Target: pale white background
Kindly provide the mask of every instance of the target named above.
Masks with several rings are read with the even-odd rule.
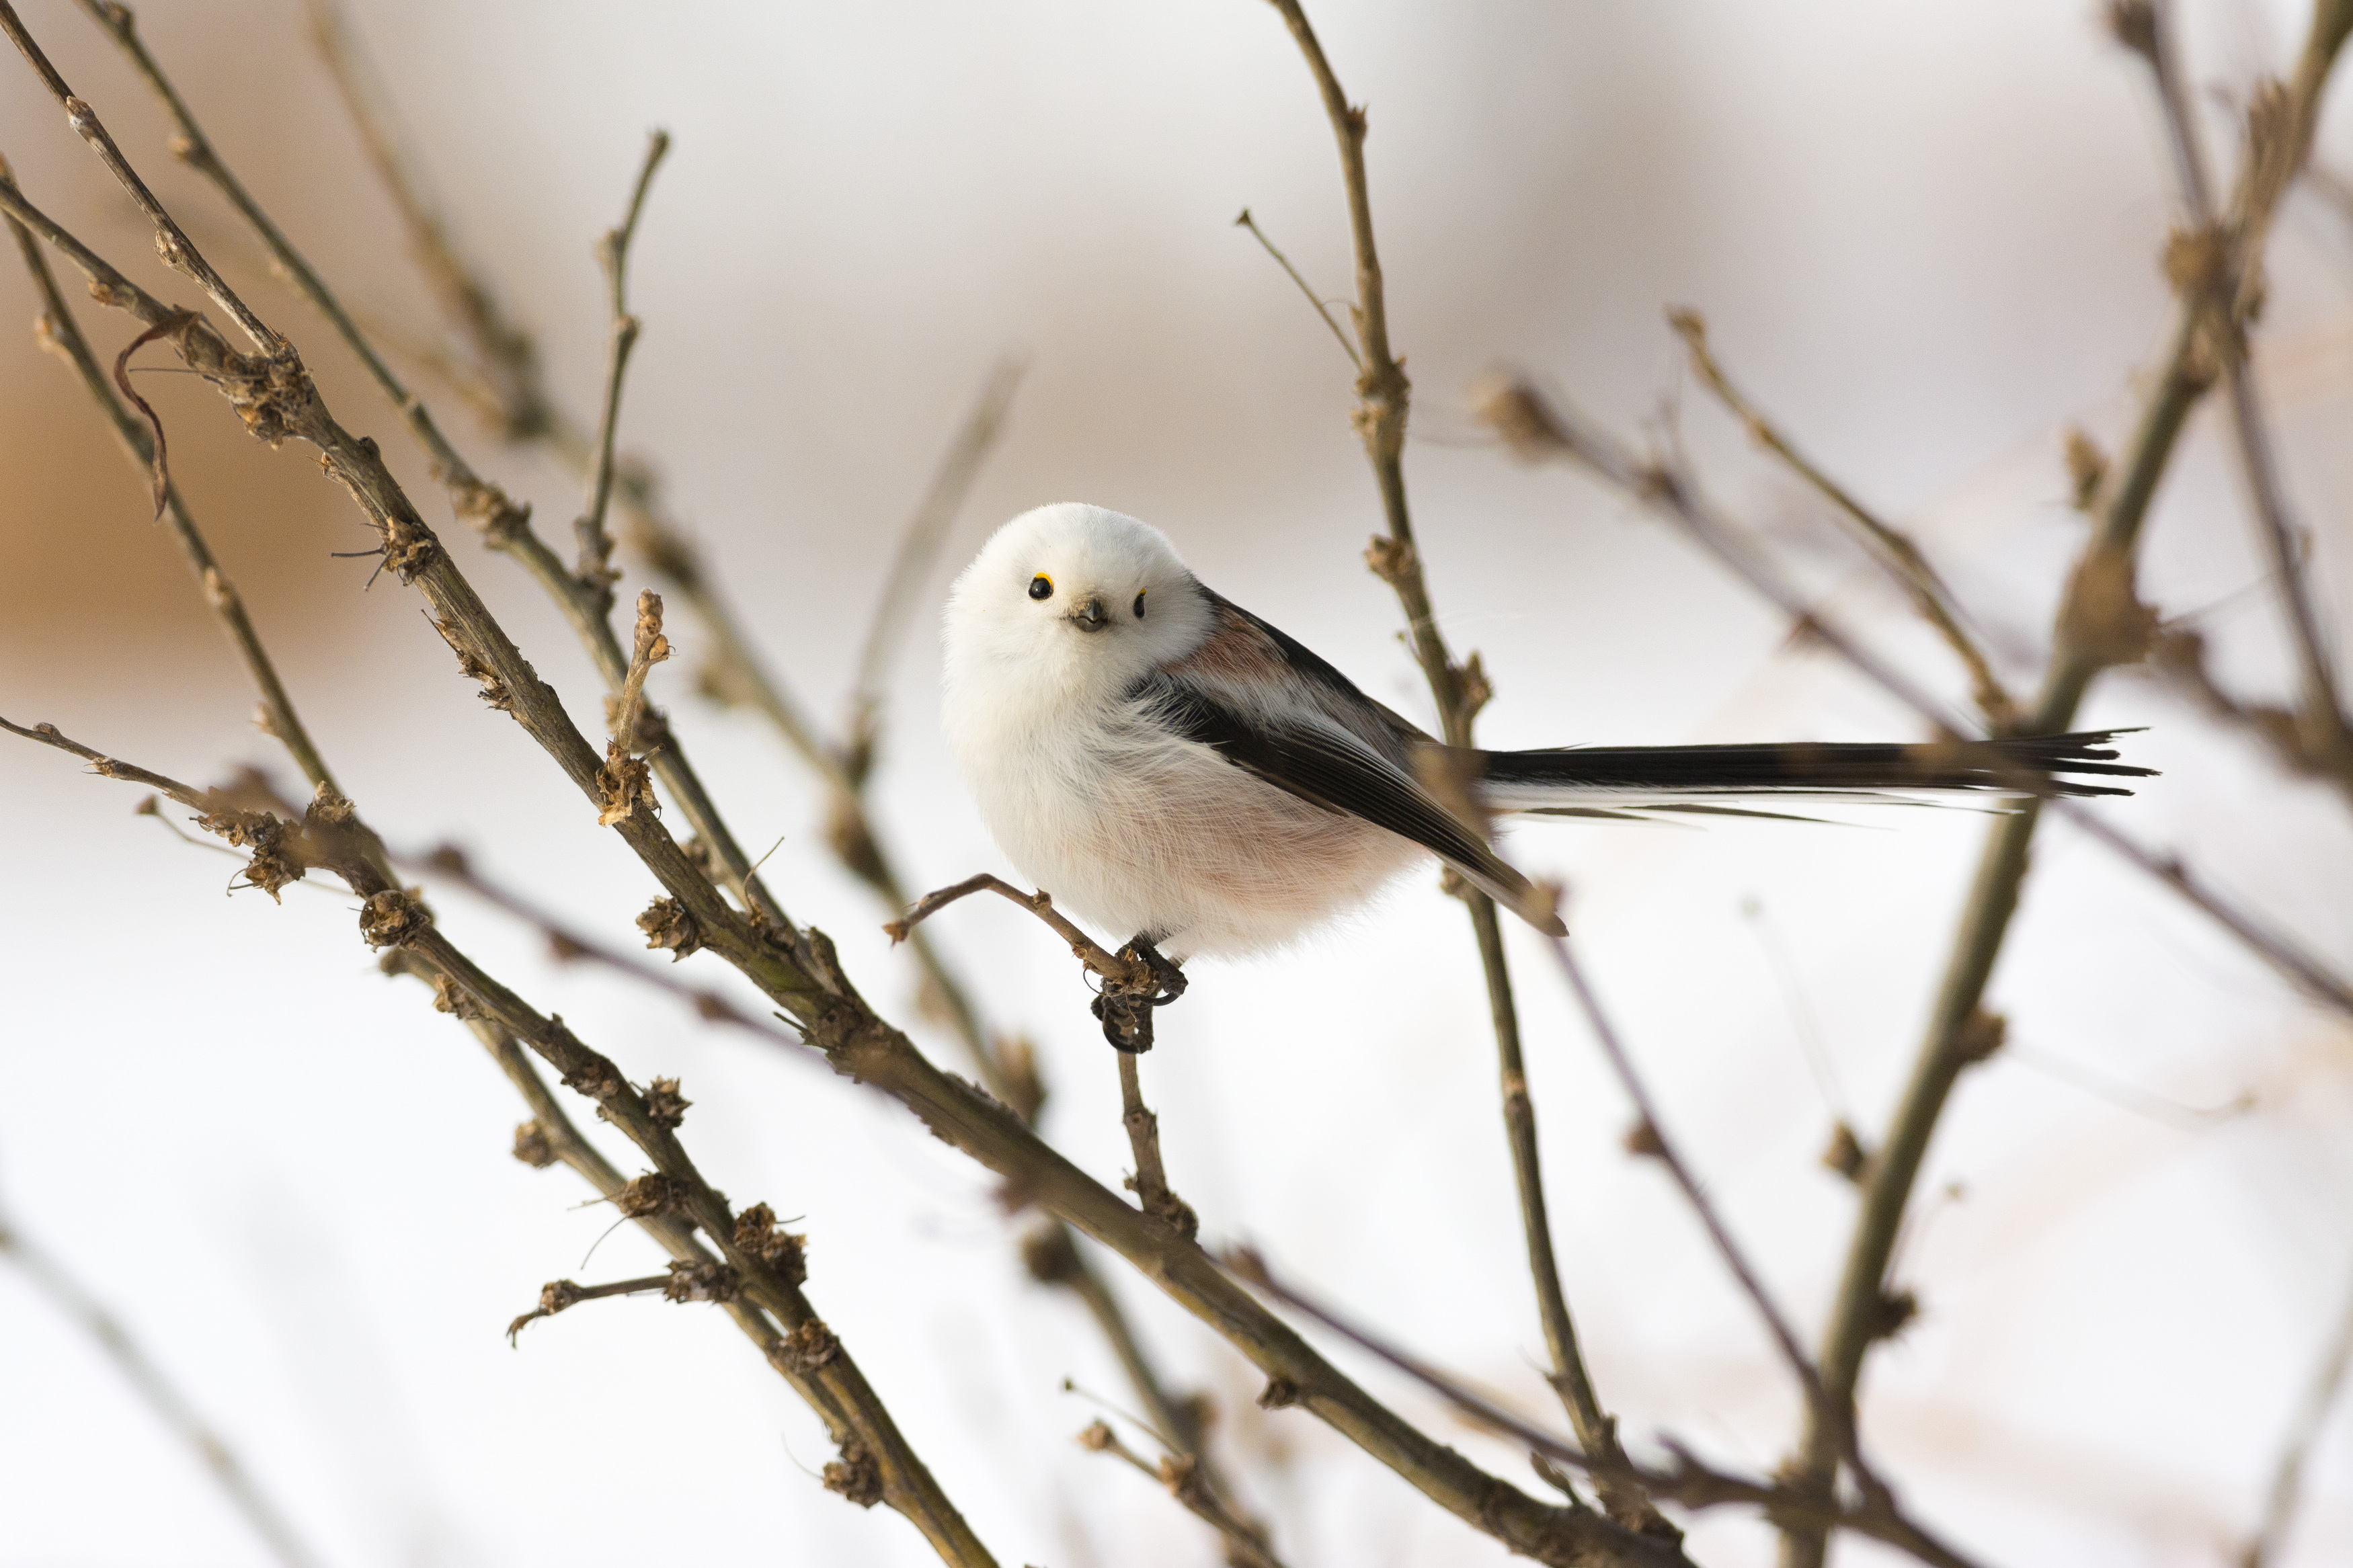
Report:
[[[635,254],[645,323],[627,410],[768,651],[818,711],[830,713],[900,521],[992,358],[1031,366],[1001,449],[964,515],[894,685],[880,797],[913,879],[933,885],[1000,864],[936,739],[931,606],[949,571],[1003,517],[1044,500],[1087,499],[1166,527],[1208,582],[1286,627],[1408,713],[1426,711],[1388,593],[1356,559],[1378,523],[1346,421],[1347,367],[1292,288],[1229,219],[1245,204],[1333,294],[1349,279],[1331,137],[1296,52],[1269,9],[1215,5],[508,5],[363,8],[364,30],[466,246],[541,336],[557,385],[585,407],[603,331],[592,237],[615,216],[649,126],[678,138]],[[1836,606],[1928,679],[1956,690],[1938,653],[1686,384],[1660,312],[1706,311],[1735,372],[1858,492],[1918,531],[2018,671],[2038,657],[2058,575],[2081,536],[2065,505],[2058,433],[2072,420],[2113,444],[2166,316],[2153,258],[2171,216],[2158,127],[2130,63],[2100,37],[2088,5],[1329,4],[1318,8],[1339,72],[1371,110],[1375,193],[1396,333],[1419,389],[1410,480],[1434,593],[1458,647],[1479,647],[1499,691],[1483,732],[1496,744],[1907,736],[1914,723],[1785,629],[1658,525],[1558,473],[1517,470],[1478,437],[1462,390],[1497,362],[1533,368],[1619,428],[1681,432],[1726,500],[1769,526]],[[929,1560],[905,1524],[805,1479],[830,1455],[818,1426],[715,1312],[600,1303],[531,1330],[517,1352],[499,1331],[543,1280],[619,1278],[654,1257],[559,1171],[530,1172],[505,1153],[520,1109],[470,1037],[375,976],[347,899],[225,894],[228,862],[132,816],[137,795],[31,748],[0,750],[0,1192],[10,1213],[110,1301],[337,1568],[712,1560],[859,1565]],[[2301,1003],[2200,919],[2062,828],[2045,837],[1995,992],[2017,1045],[1955,1098],[1899,1257],[1919,1324],[1873,1361],[1867,1431],[1922,1512],[1990,1563],[2212,1563],[2249,1529],[2290,1410],[2353,1276],[2353,1059],[2341,1022]],[[449,897],[445,922],[639,1079],[676,1073],[696,1103],[683,1131],[704,1169],[811,1236],[811,1295],[1003,1562],[1207,1564],[1213,1542],[1161,1493],[1068,1440],[1124,1391],[1080,1314],[1023,1279],[989,1183],[904,1116],[805,1062],[713,1035],[658,998],[559,971],[502,919]],[[1428,879],[1279,962],[1203,968],[1146,1066],[1173,1176],[1207,1237],[1258,1242],[1299,1279],[1549,1417],[1468,934]],[[1808,1328],[1819,1322],[1853,1206],[1815,1159],[1835,1110],[1876,1134],[1907,1064],[1984,819],[1963,813],[1846,813],[1853,826],[1524,830],[1514,852],[1563,878],[1601,987],[1705,1178]],[[148,377],[205,522],[288,669],[297,700],[369,817],[403,843],[448,837],[610,936],[654,890],[514,726],[483,710],[307,456],[248,443],[200,386]],[[0,341],[0,709],[185,777],[280,764],[165,538],[72,385],[15,327]],[[1742,1303],[1656,1169],[1620,1152],[1628,1112],[1533,946],[1513,942],[1567,1281],[1599,1381],[1638,1442],[1672,1431],[1726,1462],[1766,1468],[1785,1452],[1797,1405]],[[0,1271],[0,1565],[258,1563],[260,1549],[74,1331]],[[155,4],[143,18],[228,158],[372,320],[429,334],[430,307],[284,3]],[[2341,801],[2283,780],[2150,683],[2104,684],[2087,721],[2149,725],[2132,754],[2167,771],[2134,801],[2105,809],[2353,967],[2353,858]],[[1241,1361],[1144,1287],[1122,1281],[1156,1352],[1224,1410],[1228,1454],[1297,1566],[1502,1563],[1499,1550],[1296,1414],[1262,1416]],[[2343,213],[2292,197],[2280,225],[2263,359],[2334,623],[2345,622],[2353,243]],[[830,866],[794,763],[750,720],[687,697],[685,663],[662,678],[739,835],[781,839],[773,882],[839,942],[869,994],[912,1021],[912,973]],[[965,907],[938,931],[993,1020],[1037,1039],[1055,1090],[1047,1130],[1114,1183],[1127,1152],[1073,966],[1003,908]],[[2281,690],[2284,666],[2214,430],[2201,418],[2162,494],[2145,585],[2168,614],[2200,613],[2232,679]],[[167,163],[161,121],[64,0],[26,16],[191,227],[312,354],[338,410],[433,491],[302,306],[269,282],[227,215]],[[126,264],[145,259],[131,213],[16,61],[0,62],[0,143],[32,195]],[[2286,58],[2303,8],[2199,0],[2184,17],[2200,89],[2227,99]],[[593,680],[513,569],[456,547],[539,666],[593,723]],[[2353,1421],[2338,1412],[2291,1562],[2353,1563]],[[494,449],[444,395],[444,420],[560,534],[576,504],[567,481]],[[1360,1358],[1367,1384],[1518,1482],[1522,1466]],[[1711,1515],[1691,1539],[1710,1563],[1767,1560],[1753,1521]],[[2322,144],[2353,167],[2353,123],[2332,104]],[[0,268],[0,316],[33,309]]]

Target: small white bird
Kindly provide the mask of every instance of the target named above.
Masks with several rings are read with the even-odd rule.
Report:
[[[1430,854],[1540,929],[1562,930],[1526,881],[1424,781],[1452,778],[1486,811],[1610,816],[1673,810],[1752,815],[1721,804],[1729,797],[1896,799],[1912,791],[2015,794],[2021,771],[2050,794],[2128,794],[2052,775],[2142,776],[2150,771],[2115,763],[2110,731],[1957,745],[1817,744],[1583,748],[1496,752],[1447,748],[1358,689],[1310,649],[1200,584],[1158,529],[1103,508],[1067,502],[1038,508],[1004,524],[956,581],[946,602],[944,727],[961,771],[1001,849],[1060,906],[1110,931],[1133,931],[1139,952],[1169,959],[1266,951],[1356,905]]]

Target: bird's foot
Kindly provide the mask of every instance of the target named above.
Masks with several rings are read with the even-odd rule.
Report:
[[[1157,951],[1147,933],[1140,933],[1121,951],[1120,957],[1145,967],[1146,980],[1139,984],[1106,983],[1091,1009],[1102,1025],[1105,1039],[1117,1050],[1134,1055],[1150,1050],[1154,1043],[1153,1009],[1171,1004],[1184,994],[1189,983],[1178,966]]]

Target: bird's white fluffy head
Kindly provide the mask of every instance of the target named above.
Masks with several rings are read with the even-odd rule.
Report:
[[[1208,636],[1211,613],[1198,583],[1162,531],[1133,517],[1083,503],[1057,503],[1024,512],[1001,527],[956,581],[948,597],[944,622],[949,712],[977,701],[998,710],[1099,703],[1124,691],[1157,667],[1182,658]]]

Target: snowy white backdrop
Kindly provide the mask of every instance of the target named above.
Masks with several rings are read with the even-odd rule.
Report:
[[[842,689],[898,523],[990,361],[1008,350],[1031,368],[926,604],[987,528],[1021,507],[1088,499],[1155,521],[1212,584],[1290,630],[1409,714],[1426,711],[1388,591],[1356,559],[1378,522],[1324,329],[1246,235],[1229,226],[1247,204],[1304,271],[1339,295],[1350,277],[1329,130],[1279,19],[1250,0],[1206,5],[363,5],[357,13],[468,250],[502,284],[584,409],[599,374],[603,304],[587,246],[614,219],[647,128],[677,139],[634,254],[639,316],[624,444],[656,459],[768,651],[820,711]],[[1705,311],[1743,384],[1859,493],[1905,522],[2022,664],[2033,657],[2080,526],[2065,505],[2058,433],[2071,421],[2112,441],[2167,312],[2153,256],[2171,218],[2158,129],[2141,80],[2085,6],[2008,3],[1327,7],[1317,16],[1337,71],[1372,108],[1369,154],[1394,331],[1419,391],[1409,478],[1434,597],[1498,685],[1492,744],[1910,735],[1907,717],[1818,656],[1691,551],[1616,500],[1560,474],[1525,471],[1483,441],[1463,388],[1497,362],[1526,365],[1627,428],[1681,401],[1680,426],[1718,490],[1772,526],[1835,605],[1954,689],[1905,616],[1695,395],[1659,316],[1668,303]],[[799,1474],[828,1455],[821,1428],[718,1317],[702,1309],[603,1302],[535,1329],[510,1352],[501,1331],[552,1277],[615,1278],[652,1265],[641,1238],[506,1154],[521,1111],[477,1046],[373,971],[346,900],[224,893],[225,861],[133,818],[134,795],[31,747],[0,751],[0,1198],[118,1311],[338,1568],[688,1559],[719,1553],[809,1564],[923,1563],[929,1553],[888,1512],[859,1513]],[[2206,1564],[2253,1523],[2274,1449],[2353,1274],[2353,1040],[2209,927],[2062,826],[2049,831],[1993,994],[2019,1047],[1965,1082],[1899,1256],[1923,1316],[1873,1362],[1865,1416],[1885,1466],[1926,1514],[1992,1562]],[[806,1215],[814,1298],[984,1538],[1008,1562],[1110,1566],[1210,1563],[1216,1543],[1155,1489],[1070,1436],[1098,1412],[1062,1380],[1123,1403],[1117,1373],[1075,1310],[1025,1279],[982,1176],[895,1110],[630,988],[544,962],[536,939],[445,895],[443,918],[465,945],[640,1078],[674,1074],[695,1102],[686,1131],[712,1178]],[[1475,953],[1430,880],[1277,962],[1204,966],[1146,1065],[1172,1177],[1209,1237],[1249,1240],[1366,1320],[1544,1415],[1539,1335],[1518,1245]],[[1966,813],[1849,814],[1855,826],[1520,831],[1513,852],[1565,879],[1588,958],[1684,1141],[1774,1284],[1810,1327],[1835,1279],[1851,1194],[1813,1160],[1837,1110],[1869,1134],[1907,1065],[1984,819]],[[367,542],[343,497],[225,427],[216,401],[151,376],[177,467],[323,745],[373,821],[406,842],[471,845],[497,873],[626,936],[650,884],[521,736],[452,678],[414,601],[333,559]],[[0,710],[200,781],[277,759],[168,542],[77,390],[18,329],[0,337]],[[1798,1402],[1694,1226],[1654,1166],[1627,1159],[1627,1110],[1533,949],[1514,948],[1567,1290],[1607,1402],[1730,1460],[1779,1460]],[[249,1563],[264,1560],[243,1529],[69,1325],[0,1271],[0,1563]],[[372,318],[425,331],[430,310],[287,3],[153,4],[142,18],[215,142]],[[2132,754],[2166,773],[2114,808],[2343,965],[2353,963],[2353,837],[2339,803],[2127,674],[2103,685],[2087,722],[2147,724]],[[1153,1290],[1122,1282],[1177,1382],[1211,1391],[1287,1561],[1423,1565],[1504,1559],[1311,1419],[1252,1405],[1257,1379]],[[2291,200],[2275,247],[2263,363],[2337,626],[2352,616],[2353,227],[2327,205]],[[750,718],[686,698],[683,665],[665,678],[677,722],[795,910],[893,1017],[913,1018],[912,972],[823,850],[815,791]],[[963,906],[939,918],[994,1022],[1038,1040],[1054,1097],[1048,1135],[1114,1182],[1128,1158],[1109,1063],[1071,963],[1010,908]],[[2242,689],[2286,679],[2226,456],[2202,421],[2163,491],[2147,546],[2147,595],[2168,614],[2203,610],[2223,668]],[[161,152],[142,92],[64,0],[24,7],[70,79],[327,374],[338,409],[394,449],[395,426]],[[1002,866],[947,768],[935,733],[936,647],[912,645],[892,687],[879,810],[923,886]],[[134,219],[12,58],[0,142],[33,196],[119,259],[144,258]],[[2301,7],[2200,1],[2182,8],[2200,88],[2239,92],[2290,47]],[[594,682],[566,633],[507,563],[459,541],[468,569],[586,722]],[[2353,1420],[2340,1411],[2312,1465],[2314,1493],[2287,1562],[2353,1563]],[[444,418],[516,490],[559,521],[570,482]],[[1519,1461],[1344,1351],[1375,1389],[1511,1476]],[[1699,1521],[1699,1560],[1769,1560],[1770,1537],[1732,1514]],[[2353,163],[2341,90],[2323,125],[2324,162]],[[0,272],[0,317],[27,321],[29,289]]]

